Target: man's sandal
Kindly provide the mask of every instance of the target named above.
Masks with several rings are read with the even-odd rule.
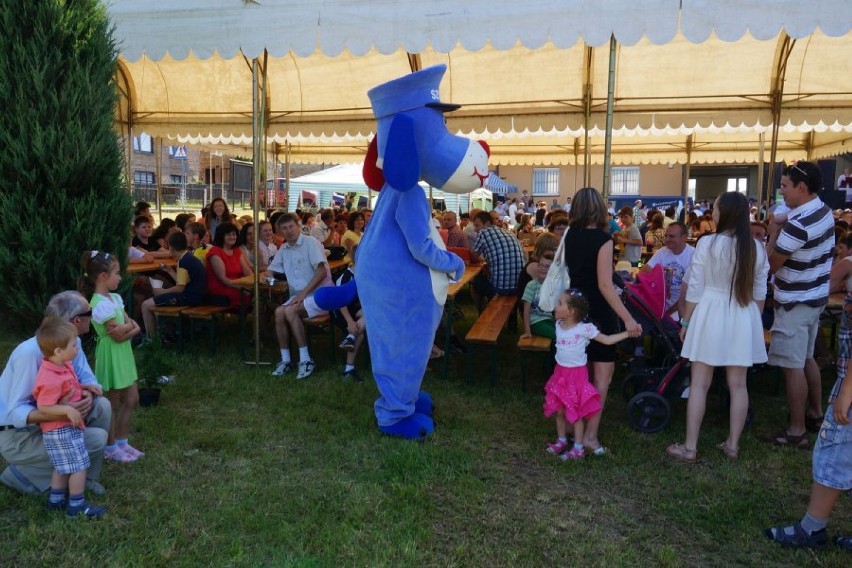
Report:
[[[667,447],[666,452],[668,455],[677,460],[686,463],[695,463],[698,461],[697,450],[691,450],[678,443],[676,443]]]
[[[773,445],[784,447],[793,447],[803,449],[808,449],[810,445],[808,434],[806,431],[800,435],[792,435],[784,431],[780,431],[771,435],[768,440]]]

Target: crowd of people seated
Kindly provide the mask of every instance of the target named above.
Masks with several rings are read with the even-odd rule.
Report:
[[[685,439],[664,449],[672,459],[691,464],[699,460],[699,433],[714,367],[724,367],[731,399],[729,436],[715,447],[730,460],[740,459],[740,438],[749,404],[745,376],[750,366],[769,362],[784,374],[789,411],[788,423],[765,439],[777,446],[811,448],[811,435],[820,432],[820,443],[815,446],[811,502],[802,521],[765,530],[767,538],[788,546],[819,546],[826,541],[825,525],[841,491],[852,489],[852,436],[849,432],[852,379],[846,379],[852,332],[846,310],[842,310],[836,383],[824,410],[819,365],[820,317],[831,293],[846,293],[846,306],[852,305],[852,211],[831,211],[818,197],[822,177],[816,165],[801,161],[786,168],[780,182],[785,205],[763,210],[735,191],[685,211],[650,209],[640,201],[614,212],[594,188],[582,188],[563,206],[533,201],[527,194],[503,202],[491,211],[434,211],[433,223],[445,245],[470,261],[486,263],[470,293],[480,310],[495,295],[517,296],[522,307],[523,336],[539,335],[555,340],[557,364],[584,376],[557,383],[564,399],[548,398],[547,414],[557,413],[557,439],[546,451],[572,461],[609,452],[597,436],[618,354],[614,342],[642,334],[642,329],[622,302],[612,276],[619,260],[640,273],[662,266],[667,283],[666,314],[679,322],[682,356],[691,361]],[[162,285],[151,287],[149,277],[140,277],[134,290],[140,317],[124,318],[121,298],[111,292],[118,285],[117,264],[108,253],[88,251],[82,260],[90,294],[103,296],[109,307],[96,312],[98,332],[126,342],[141,332],[134,318],[144,323],[143,339],[157,336],[155,308],[162,306],[221,305],[240,310],[251,300],[237,280],[258,273],[288,281],[289,297],[272,311],[280,358],[271,374],[306,379],[317,369],[308,347],[304,319],[325,315],[312,298],[319,287],[334,285],[327,257],[335,246],[344,250],[349,266],[337,280],[338,285],[355,278],[358,243],[369,228],[370,209],[355,210],[350,203],[313,212],[268,211],[264,221],[232,215],[224,199],[216,198],[196,216],[185,212],[155,224],[148,203],[136,204],[130,237],[130,263],[175,259],[175,269],[162,265],[155,272]],[[329,316],[346,332],[340,347],[347,351],[343,377],[361,382],[355,356],[369,330],[357,301]],[[572,281],[554,313],[538,306],[540,290],[561,241],[565,243],[563,259]],[[110,432],[107,447],[117,461],[133,461],[142,455],[126,444],[126,423],[118,439]],[[577,413],[571,388],[580,388],[595,404]],[[93,313],[75,305],[74,310],[55,314],[76,324]],[[133,407],[133,397],[114,397],[113,407]],[[566,422],[580,422],[575,440],[568,439]],[[451,329],[451,347],[463,352],[466,348]],[[3,472],[0,480],[10,485],[13,474]],[[120,333],[107,324],[119,319]],[[764,342],[764,329],[769,331],[769,347]],[[847,536],[839,545],[852,547]],[[827,428],[834,438],[826,443]]]

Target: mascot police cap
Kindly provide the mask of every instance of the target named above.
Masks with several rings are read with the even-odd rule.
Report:
[[[405,111],[426,106],[446,112],[458,109],[461,105],[440,102],[439,85],[447,69],[446,65],[440,64],[410,74],[380,85],[368,91],[368,96],[371,102],[375,118],[379,119]]]

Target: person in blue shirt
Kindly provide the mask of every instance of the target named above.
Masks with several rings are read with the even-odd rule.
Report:
[[[0,482],[21,493],[44,493],[49,490],[53,466],[45,449],[40,426],[41,422],[60,419],[59,415],[50,414],[38,408],[32,394],[37,373],[44,359],[34,336],[19,345],[12,353],[0,378],[0,454],[8,465],[0,474]],[[86,489],[99,496],[105,492],[99,481],[103,459],[103,450],[106,443],[112,414],[111,405],[105,397],[100,396],[101,388],[87,361],[78,337],[78,353],[71,363],[82,386],[83,396],[81,401],[67,404],[74,407],[83,417],[86,425],[84,435],[91,462],[87,475]],[[74,324],[79,335],[87,333],[91,323],[92,311],[87,300],[78,291],[65,291],[51,297],[44,315],[58,317]]]

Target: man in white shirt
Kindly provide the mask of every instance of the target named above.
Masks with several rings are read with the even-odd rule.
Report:
[[[333,233],[334,219],[335,215],[333,209],[323,209],[319,215],[320,219],[315,223],[311,229],[310,235],[318,240],[323,246],[333,245]]]
[[[309,353],[306,334],[302,318],[311,318],[327,313],[318,307],[312,295],[319,287],[333,285],[326,257],[322,246],[318,240],[311,236],[301,234],[297,217],[291,213],[285,213],[276,221],[285,236],[285,240],[268,267],[267,274],[285,273],[289,291],[289,300],[275,309],[275,327],[282,359],[272,372],[272,376],[280,376],[292,371],[290,347],[290,337],[293,336],[299,350],[298,380],[305,379],[312,374],[316,366]]]
[[[518,207],[517,198],[512,198],[508,210],[508,214],[513,224],[517,222],[516,218],[518,211]]]
[[[21,493],[44,493],[49,489],[54,468],[44,447],[40,423],[59,419],[60,415],[49,414],[38,408],[32,395],[38,370],[44,358],[34,336],[22,343],[13,351],[0,378],[0,453],[8,466],[0,475],[0,482]],[[78,354],[71,363],[82,386],[83,399],[76,403],[64,403],[79,410],[85,421],[84,439],[92,465],[87,472],[86,489],[101,496],[105,491],[99,481],[105,446],[112,416],[111,405],[105,397],[99,396],[102,391],[89,365],[78,338]],[[90,327],[92,311],[86,299],[77,291],[65,291],[51,297],[44,315],[59,317],[74,324],[79,335],[87,333]]]
[[[647,272],[657,265],[662,265],[664,270],[671,274],[668,284],[666,304],[667,313],[676,318],[677,301],[680,295],[685,272],[690,266],[694,248],[687,243],[687,229],[684,223],[673,222],[666,228],[664,240],[665,246],[657,251],[648,262],[643,265],[639,272]]]
[[[837,189],[841,189],[848,190],[852,189],[852,168],[845,168],[844,173],[838,177],[837,184]]]

